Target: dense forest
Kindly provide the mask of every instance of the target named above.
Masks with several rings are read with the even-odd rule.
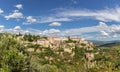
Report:
[[[93,48],[92,50],[88,50],[84,48],[86,45],[86,44],[75,42],[77,41],[70,40],[66,41],[65,44],[70,47],[71,46],[67,43],[72,43],[76,45],[72,47],[72,52],[66,52],[63,47],[60,46],[55,50],[50,47],[44,47],[38,44],[34,44],[30,42],[35,42],[39,39],[47,39],[47,37],[43,37],[31,35],[23,35],[25,36],[21,39],[18,39],[18,35],[6,33],[2,33],[1,35],[0,33],[0,72],[120,72],[120,44],[117,45],[112,47],[112,48],[105,47],[99,48],[94,47],[96,46],[92,46]],[[86,55],[87,54],[94,55],[94,57],[92,57],[92,59],[87,58]],[[29,51],[28,47],[33,49],[33,51]],[[29,43],[26,43],[27,42]],[[83,47],[80,47],[81,46]]]

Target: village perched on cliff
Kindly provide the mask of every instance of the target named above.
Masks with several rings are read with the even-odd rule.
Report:
[[[48,37],[41,37],[37,36],[40,37],[38,39],[34,41],[34,39],[31,43],[29,40],[23,42],[26,44],[27,47],[29,44],[35,45],[39,45],[40,47],[44,47],[49,48],[54,51],[55,51],[56,54],[59,54],[59,51],[61,49],[63,49],[63,51],[71,54],[72,55],[69,55],[73,57],[75,54],[74,50],[75,48],[76,47],[87,50],[88,51],[94,50],[95,48],[94,44],[91,42],[85,40],[84,38],[78,37],[77,38],[69,36],[67,37],[52,37],[54,36]],[[92,53],[85,53],[86,58],[89,60],[93,60],[94,58],[94,54]],[[18,40],[22,39],[21,40],[25,38],[25,35],[19,34],[17,38]],[[31,52],[36,50],[35,49],[34,47],[32,48],[33,47],[28,47],[28,49],[27,50]],[[39,53],[43,51],[45,51],[43,50],[45,49],[41,50],[39,48],[35,51],[38,52]],[[60,53],[63,57],[64,56],[63,53],[63,52]]]

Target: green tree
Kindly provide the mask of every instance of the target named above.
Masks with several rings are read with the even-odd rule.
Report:
[[[27,64],[26,66],[27,60],[26,62],[26,57],[25,54],[24,56],[25,52],[22,48],[24,48],[22,44],[20,43],[19,42],[16,38],[15,35],[7,34],[0,34],[0,72],[25,72],[27,69]]]

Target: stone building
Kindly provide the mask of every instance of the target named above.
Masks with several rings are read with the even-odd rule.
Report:
[[[88,61],[92,61],[94,58],[94,53],[86,53],[85,56]]]

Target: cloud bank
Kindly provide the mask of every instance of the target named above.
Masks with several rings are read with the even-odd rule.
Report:
[[[25,30],[20,27],[21,26],[16,26],[13,28],[7,29],[3,27],[5,26],[1,25],[0,26],[0,31],[3,32],[17,33],[21,32],[23,34],[28,33],[26,34],[30,33],[36,35],[51,36],[61,36],[59,37],[64,36],[62,37],[67,36],[80,36],[85,38],[86,39],[92,39],[94,40],[96,38],[100,39],[103,38],[111,38],[111,39],[115,38],[119,38],[120,36],[120,25],[116,24],[111,25],[107,25],[107,24],[103,22],[99,22],[99,24],[95,26],[87,27],[78,28],[70,29],[63,30],[55,29],[38,30],[36,29],[25,29]],[[96,33],[91,35],[92,34],[89,33]]]
[[[87,18],[96,20],[106,22],[112,22],[112,21],[116,22],[120,22],[120,7],[117,7],[113,8],[107,8],[99,10],[95,10],[83,9],[63,9],[65,8],[61,9],[57,9],[55,13],[51,14],[48,16],[43,16],[37,19],[40,21],[37,23],[44,23],[55,22],[59,22],[57,21],[61,22],[70,21],[74,21],[79,20],[83,18],[86,19],[84,18],[88,19]]]
[[[6,20],[13,19],[18,19],[23,18],[23,13],[22,13],[17,10],[16,9],[13,13],[5,16]]]

